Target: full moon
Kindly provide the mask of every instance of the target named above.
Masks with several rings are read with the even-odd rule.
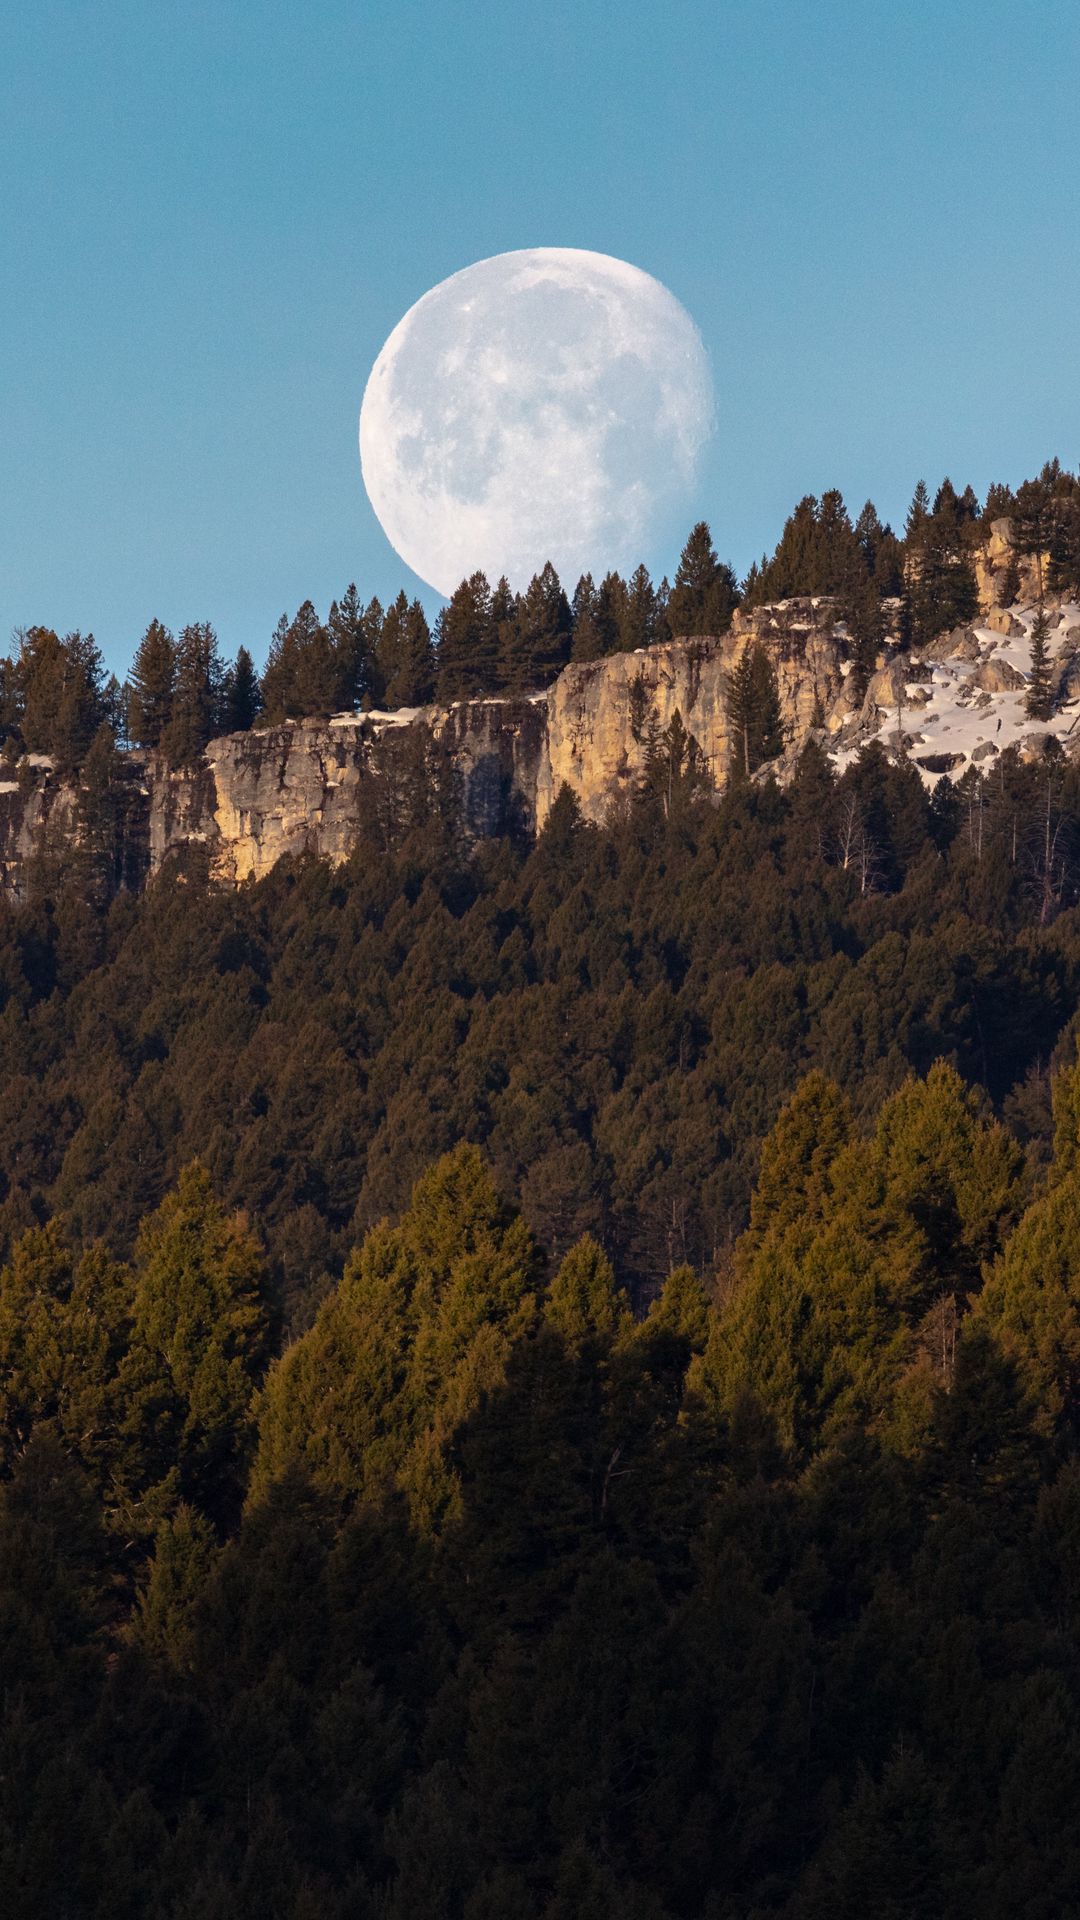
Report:
[[[494,582],[503,573],[519,591],[550,559],[570,593],[582,572],[627,571],[687,528],[700,452],[713,428],[713,392],[708,358],[696,326],[675,297],[651,275],[615,257],[577,249],[535,248],[501,254],[465,268],[426,293],[399,321],[377,357],[364,392],[359,427],[362,473],[373,509],[400,558],[443,595],[479,568]]]

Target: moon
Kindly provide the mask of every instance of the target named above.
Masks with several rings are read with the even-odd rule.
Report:
[[[710,363],[696,325],[675,297],[649,273],[613,256],[578,249],[533,247],[483,259],[436,285],[405,313],[378,355],[365,388],[358,426],[362,474],[373,509],[396,552],[418,576],[445,596],[478,568],[521,591],[549,559],[570,591],[583,572],[629,571],[686,526],[702,448],[712,432],[714,403]]]

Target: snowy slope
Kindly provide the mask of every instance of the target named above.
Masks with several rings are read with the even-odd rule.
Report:
[[[1080,747],[1080,667],[1075,676],[1076,691],[1064,697],[1049,722],[1036,722],[1025,713],[1026,688],[995,692],[980,688],[975,677],[985,662],[998,662],[1030,678],[1030,633],[1037,611],[1031,607],[1013,609],[1013,617],[1023,631],[1008,638],[981,624],[963,631],[978,645],[977,657],[969,660],[958,655],[935,661],[912,658],[900,716],[907,753],[931,788],[943,774],[919,764],[943,754],[957,757],[947,776],[956,779],[973,763],[986,772],[1003,749],[1020,745],[1032,735],[1053,734],[1067,750]],[[831,756],[839,768],[849,765],[868,738],[878,737],[887,748],[897,745],[898,712],[895,706],[864,718],[861,728],[846,727]],[[1080,653],[1080,605],[1070,602],[1051,614],[1048,641],[1051,662],[1056,674]]]

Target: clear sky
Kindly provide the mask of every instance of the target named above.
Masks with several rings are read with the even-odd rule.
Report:
[[[885,516],[902,519],[915,482],[1020,480],[1054,451],[1071,467],[1080,456],[1080,9],[1074,0],[752,0],[543,0],[206,0],[9,0],[0,9],[0,636],[29,621],[93,630],[111,665],[124,669],[149,618],[213,620],[228,654],[243,640],[261,661],[276,617],[310,595],[321,608],[354,577],[365,596],[418,588],[385,540],[361,489],[355,422],[369,367],[391,327],[424,290],[478,257],[529,245],[577,246],[620,255],[658,276],[693,313],[714,361],[720,427],[699,503],[722,553],[743,572],[802,494],[840,485],[854,512],[870,494]]]

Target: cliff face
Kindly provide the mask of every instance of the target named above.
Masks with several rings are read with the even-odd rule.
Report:
[[[761,637],[776,661],[783,715],[797,743],[842,697],[843,636],[835,633],[830,605],[805,600],[739,617],[724,638],[682,639],[636,653],[568,667],[545,693],[382,715],[344,715],[216,739],[194,769],[172,769],[156,757],[125,756],[124,845],[113,864],[129,885],[155,873],[179,848],[204,847],[214,877],[230,885],[265,875],[282,855],[308,852],[340,862],[356,847],[365,784],[411,753],[439,755],[453,770],[468,827],[475,836],[540,829],[563,782],[576,794],[587,818],[600,822],[612,801],[630,792],[645,764],[648,738],[680,712],[718,787],[724,783],[731,747],[725,700],[725,678],[750,638]],[[58,778],[44,756],[36,756],[0,785],[0,884],[9,894],[25,894],[32,860],[40,852],[74,856],[85,839],[85,809],[77,787]]]
[[[125,755],[105,817],[41,755],[27,756],[0,781],[0,892],[25,896],[37,857],[45,854],[71,870],[85,852],[94,852],[111,885],[139,886],[184,848],[203,848],[213,876],[228,886],[265,875],[283,855],[309,852],[336,862],[349,857],[388,783],[429,782],[450,771],[469,831],[478,837],[539,830],[564,782],[593,822],[632,791],[646,764],[649,742],[679,714],[719,789],[735,752],[726,710],[726,679],[749,641],[760,640],[775,664],[791,759],[814,728],[822,728],[842,762],[862,737],[896,722],[898,704],[924,705],[915,664],[895,653],[895,633],[858,711],[849,693],[848,641],[831,600],[801,598],[737,615],[728,635],[692,638],[570,667],[543,693],[386,714],[348,714],[216,739],[195,768],[176,770],[154,756]],[[971,700],[1002,698],[988,654],[1022,638],[1010,685],[1023,676],[1024,627],[998,603],[1010,552],[1007,523],[996,523],[979,569],[987,625],[941,637],[926,654],[980,662]]]

